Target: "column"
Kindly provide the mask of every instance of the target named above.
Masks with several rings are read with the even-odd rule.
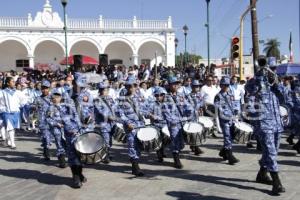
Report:
[[[34,69],[34,56],[33,55],[29,55],[27,56],[29,60],[29,68]]]
[[[139,64],[138,61],[139,56],[137,54],[133,54],[132,59],[133,57],[133,63],[134,65],[138,65]]]

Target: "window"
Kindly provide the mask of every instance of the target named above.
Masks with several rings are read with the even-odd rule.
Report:
[[[25,67],[29,67],[29,60],[18,59],[20,60],[16,60],[16,67],[23,67],[21,68]]]

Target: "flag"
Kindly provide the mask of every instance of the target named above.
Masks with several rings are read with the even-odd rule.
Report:
[[[292,63],[294,62],[293,57],[293,52],[292,45],[293,47],[292,40],[292,32],[290,32],[289,48],[290,55],[290,59],[289,62]]]

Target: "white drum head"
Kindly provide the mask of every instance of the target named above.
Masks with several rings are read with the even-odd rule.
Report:
[[[149,127],[145,128],[142,128],[138,130],[137,134],[137,138],[141,141],[150,141],[156,138],[157,138],[158,134],[156,129],[154,128]]]
[[[170,133],[168,127],[169,126],[164,126],[162,129],[163,134],[170,137]]]
[[[287,108],[286,108],[282,106],[279,107],[280,114],[283,118],[283,116],[288,116],[288,112]]]
[[[205,116],[201,116],[198,118],[198,122],[202,124],[205,128],[212,128],[214,125],[213,118]]]
[[[186,133],[193,133],[191,134],[201,133],[203,130],[203,126],[201,124],[193,122],[187,122],[189,123],[185,123],[183,129]]]
[[[235,125],[236,128],[242,131],[247,133],[251,133],[253,132],[253,128],[251,127],[252,126],[244,122],[236,122]]]

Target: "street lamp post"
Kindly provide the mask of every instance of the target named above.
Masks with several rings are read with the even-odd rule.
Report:
[[[175,41],[175,67],[177,63],[177,49],[179,41],[178,38],[175,38],[174,43]]]
[[[208,68],[210,72],[210,32],[209,17],[209,6],[210,0],[206,0],[207,6],[207,21],[206,25],[207,31],[207,53],[208,59],[207,57],[208,61]]]
[[[187,52],[187,37],[188,31],[189,29],[187,25],[184,25],[183,28],[183,30],[185,38],[185,48],[184,55],[185,67],[187,63],[187,54],[186,56]]]
[[[67,36],[67,28],[66,13],[66,8],[68,1],[69,0],[61,0],[62,6],[63,6],[64,22],[64,26],[65,42],[65,48],[66,64],[67,69],[68,67],[68,51]]]
[[[249,11],[251,10],[252,6],[249,6],[246,10],[242,15],[240,19],[240,43],[239,47],[240,45],[239,54],[239,70],[240,80],[243,80],[244,76],[243,71],[243,53],[244,55],[243,50],[243,40],[244,34],[243,36],[244,24],[244,20]]]

